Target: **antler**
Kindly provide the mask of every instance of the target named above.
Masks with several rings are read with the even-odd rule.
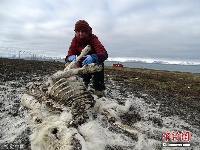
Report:
[[[77,59],[73,61],[63,70],[66,71],[70,69],[75,68],[76,68],[77,63],[80,61],[83,56],[87,55],[87,53],[91,50],[91,46],[89,45],[87,45],[82,51],[80,55],[76,58]]]

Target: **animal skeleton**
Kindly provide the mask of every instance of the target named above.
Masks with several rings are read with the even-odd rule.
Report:
[[[93,113],[93,108],[96,102],[91,94],[86,88],[82,80],[78,75],[100,71],[103,67],[99,64],[94,63],[86,65],[81,68],[76,68],[76,64],[80,61],[80,59],[84,56],[90,51],[91,48],[88,44],[82,51],[75,61],[71,62],[63,71],[59,71],[50,76],[46,81],[42,82],[36,82],[29,86],[28,91],[22,96],[21,101],[22,106],[29,108],[31,112],[29,116],[29,120],[33,128],[33,133],[30,137],[31,145],[31,150],[50,150],[56,149],[61,150],[68,149],[68,150],[77,148],[77,149],[87,149],[85,141],[82,137],[77,130],[77,126],[78,126],[86,122],[89,118],[89,114]],[[77,145],[81,146],[78,148]]]
[[[56,111],[56,112],[60,111],[67,110],[71,111],[73,117],[73,121],[70,122],[71,125],[76,126],[82,124],[88,117],[86,110],[91,107],[93,107],[95,103],[94,99],[89,92],[88,92],[81,79],[78,75],[100,71],[102,68],[102,66],[98,64],[92,64],[86,65],[81,68],[75,68],[80,59],[84,56],[90,51],[91,48],[88,44],[82,51],[82,53],[78,56],[76,60],[69,64],[63,71],[59,71],[55,73],[45,82],[37,82],[32,84],[29,88],[28,93],[24,94],[21,101],[22,105],[30,109],[47,109],[52,111],[52,112]]]

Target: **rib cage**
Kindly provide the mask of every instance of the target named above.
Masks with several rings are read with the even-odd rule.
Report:
[[[33,133],[30,137],[31,143],[31,149],[35,150],[39,148],[40,149],[74,149],[73,146],[74,141],[80,142],[80,143],[85,141],[80,139],[80,136],[77,130],[77,127],[85,122],[89,119],[90,108],[94,107],[95,101],[92,95],[86,88],[82,80],[79,75],[96,72],[101,70],[102,66],[95,63],[87,65],[81,68],[75,68],[76,65],[81,58],[90,50],[90,46],[87,46],[76,60],[76,61],[70,63],[70,65],[62,71],[58,71],[51,76],[45,81],[41,82],[35,82],[29,86],[27,92],[22,96],[21,101],[21,105],[30,109],[29,120],[33,129]],[[62,119],[62,115],[66,113],[71,115],[63,118]],[[73,130],[74,134],[70,131],[68,130]],[[40,141],[36,140],[40,137]],[[66,141],[62,144],[62,140]],[[81,145],[87,145],[82,143]],[[58,140],[59,142],[54,141]]]
[[[55,113],[61,112],[64,110],[70,110],[72,114],[72,121],[70,121],[70,125],[75,126],[75,127],[85,122],[88,117],[87,113],[87,109],[94,106],[95,102],[92,96],[87,90],[82,80],[78,75],[99,71],[102,69],[102,65],[92,63],[81,68],[75,68],[77,63],[83,56],[87,54],[91,48],[88,44],[83,50],[81,54],[77,57],[76,61],[71,62],[63,71],[59,71],[55,73],[46,80],[48,81],[40,82],[36,82],[29,86],[27,93],[23,96],[21,102],[23,106],[27,107],[32,110],[37,109],[46,109],[50,112]]]
[[[82,70],[77,72],[78,68],[75,73],[79,73],[77,74],[72,75],[72,72],[70,72],[70,76],[66,78],[55,78],[55,76],[54,75],[54,81],[53,79],[49,85],[49,79],[52,79],[51,76],[46,82],[36,82],[31,85],[28,90],[26,94],[22,99],[22,105],[31,109],[42,109],[47,108],[48,110],[49,111],[58,113],[58,111],[62,112],[64,110],[70,110],[72,114],[72,120],[69,125],[72,126],[76,127],[81,124],[85,122],[88,119],[87,110],[88,109],[94,106],[95,102],[93,97],[86,88],[82,80],[78,75],[86,70],[88,70],[93,67],[97,68],[101,68],[101,66],[96,64],[90,64],[92,65],[88,65],[78,70]],[[68,72],[67,70],[66,72],[62,73],[65,77]],[[27,95],[29,95],[29,98],[27,98]]]

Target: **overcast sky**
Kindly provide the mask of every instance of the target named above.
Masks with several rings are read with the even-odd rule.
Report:
[[[7,47],[11,49],[29,51],[40,55],[51,56],[65,57],[72,39],[74,36],[74,25],[77,20],[84,19],[88,22],[93,29],[93,33],[97,35],[102,43],[108,51],[109,57],[131,57],[154,58],[192,59],[200,59],[200,0],[0,0],[0,46]],[[4,47],[1,51],[7,51]]]

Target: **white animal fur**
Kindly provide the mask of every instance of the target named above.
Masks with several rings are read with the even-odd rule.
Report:
[[[36,111],[31,113],[29,119],[31,123],[33,129],[33,133],[30,137],[31,145],[31,149],[34,150],[54,150],[55,148],[59,150],[66,150],[64,149],[70,150],[74,148],[72,144],[72,138],[78,140],[82,147],[82,150],[87,150],[88,148],[87,143],[94,142],[93,139],[84,139],[77,129],[72,127],[67,127],[68,122],[70,121],[72,116],[70,111],[65,111],[60,114],[54,114],[49,112],[45,112],[37,110],[34,110]],[[112,117],[116,117],[120,114],[127,113],[130,107],[130,101],[126,101],[125,106],[119,105],[115,100],[111,101],[99,99],[97,99],[96,103],[92,111],[96,111],[96,113],[101,113],[105,114],[105,111],[108,118]],[[125,130],[127,129],[122,126],[121,127],[119,122],[116,124],[123,129]]]
[[[88,150],[87,145],[85,139],[81,136],[76,128],[68,126],[70,123],[73,117],[72,113],[70,109],[64,105],[61,105],[55,102],[50,99],[45,99],[48,98],[46,95],[52,95],[57,98],[66,99],[61,96],[63,96],[62,92],[67,93],[71,90],[76,91],[77,88],[81,89],[82,85],[81,80],[77,79],[76,75],[77,75],[99,71],[102,69],[102,66],[96,64],[92,64],[86,65],[81,68],[75,68],[76,65],[81,58],[90,50],[90,46],[87,46],[83,51],[79,57],[77,57],[76,61],[72,62],[64,71],[59,71],[54,74],[50,77],[49,77],[47,81],[42,84],[39,84],[39,91],[46,86],[47,88],[47,93],[38,93],[38,89],[33,89],[38,86],[33,85],[31,91],[28,93],[23,95],[21,100],[21,104],[25,107],[29,108],[31,110],[29,117],[30,125],[33,132],[30,136],[31,148],[33,150],[70,150],[75,148],[76,144],[73,144],[73,141],[78,141],[79,145],[81,145],[81,150]],[[109,117],[117,117],[117,114],[122,113],[126,113],[130,107],[130,103],[128,100],[125,104],[125,106],[118,105],[117,102],[109,101],[104,101],[102,98],[96,101],[94,108],[87,107],[84,109],[91,109],[91,111],[86,111],[89,113],[96,111],[96,113],[103,113]],[[61,108],[64,112],[59,112],[51,110],[45,105],[48,101],[52,104],[54,108]],[[63,88],[61,84],[65,84],[65,82],[74,82],[75,80],[76,84],[69,84],[69,87]],[[46,100],[42,102],[38,97]],[[63,80],[60,84],[57,83]],[[87,100],[85,98],[86,102],[87,104]],[[30,95],[30,93],[34,95]]]
[[[105,115],[109,118],[113,117],[118,120],[119,119],[118,116],[120,116],[120,115],[128,112],[130,108],[131,104],[132,103],[128,100],[126,101],[124,106],[122,105],[120,105],[116,102],[118,101],[112,100],[112,101],[102,98],[101,99],[97,99],[95,104],[94,109],[95,111],[103,114],[107,114]]]
[[[49,114],[48,116],[42,116],[44,117],[41,123],[35,123],[36,121],[35,122],[33,117],[32,120],[33,118],[32,122],[34,122],[34,124],[32,124],[33,129],[33,133],[30,137],[31,145],[31,149],[34,150],[56,150],[54,149],[63,150],[71,150],[73,149],[73,145],[71,143],[72,138],[75,134],[79,134],[76,128],[68,128],[66,124],[67,121],[70,121],[66,119],[63,119],[64,117],[69,119],[70,114],[68,114],[65,112],[59,116],[58,114],[56,115]],[[36,114],[37,113],[33,114],[36,115]],[[40,115],[42,114],[37,114]]]

